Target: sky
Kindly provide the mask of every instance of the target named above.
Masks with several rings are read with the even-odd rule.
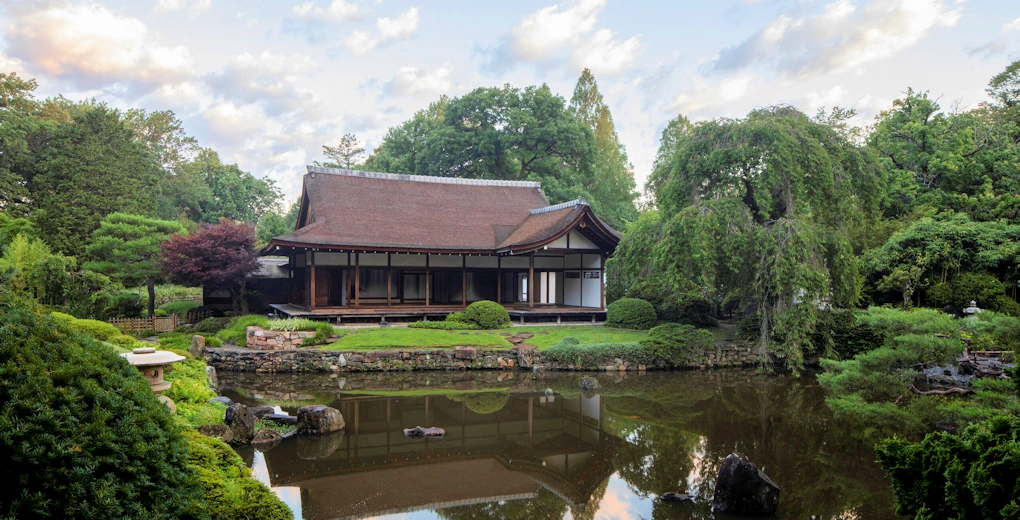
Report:
[[[568,100],[581,70],[590,67],[611,110],[640,188],[650,171],[663,127],[680,113],[693,120],[742,117],[757,107],[789,103],[810,114],[832,105],[858,110],[854,123],[865,127],[908,88],[930,91],[946,109],[974,107],[986,99],[984,90],[990,78],[1020,56],[1020,0],[676,0],[672,1],[572,0],[557,1],[321,0],[226,1],[222,0],[0,0],[0,70],[38,79],[38,97],[94,98],[121,109],[173,110],[182,120],[187,133],[254,175],[273,178],[289,198],[297,196],[305,165],[322,158],[322,144],[335,145],[344,133],[354,133],[371,152],[388,130],[444,94],[457,96],[479,87],[545,85]]]

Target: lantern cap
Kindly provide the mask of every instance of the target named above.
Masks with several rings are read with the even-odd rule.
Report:
[[[165,365],[185,360],[185,357],[168,351],[158,351],[152,347],[135,348],[131,353],[121,354],[132,366],[150,366]]]

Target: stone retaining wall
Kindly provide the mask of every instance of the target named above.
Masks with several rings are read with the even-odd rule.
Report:
[[[315,335],[315,331],[269,331],[256,326],[250,326],[246,328],[246,344],[249,349],[258,350],[290,350],[301,345],[305,339]]]
[[[451,349],[409,350],[340,351],[282,349],[244,350],[205,348],[204,356],[209,364],[219,370],[263,373],[436,370],[485,369],[507,370],[541,368],[549,370],[589,370],[593,368],[544,361],[540,352],[530,347],[517,347],[507,350],[477,349],[473,347],[456,347]],[[758,358],[751,353],[751,347],[729,344],[719,344],[713,349],[687,364],[687,368],[704,368],[755,365]],[[608,371],[659,369],[668,368],[663,364],[650,366],[634,363],[625,359],[614,359],[597,368]]]

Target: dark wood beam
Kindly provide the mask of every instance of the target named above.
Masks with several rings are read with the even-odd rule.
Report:
[[[310,272],[310,286],[309,295],[310,309],[313,310],[315,309],[316,300],[315,296],[316,292],[316,279],[315,266],[312,262],[309,268]],[[306,264],[308,263],[309,259],[314,260],[314,253],[306,254]]]
[[[462,305],[466,307],[467,303],[467,296],[466,292],[467,288],[466,277],[466,255],[462,255]]]
[[[425,304],[428,308],[430,304],[430,262],[429,256],[430,255],[426,254],[426,284]]]
[[[355,307],[356,309],[360,308],[360,253],[355,253],[355,278],[354,282],[355,286]]]
[[[392,307],[391,299],[392,273],[391,254],[387,252],[387,307]]]
[[[534,254],[533,252],[529,254],[529,266],[528,291],[529,309],[534,309],[535,278],[534,280]]]

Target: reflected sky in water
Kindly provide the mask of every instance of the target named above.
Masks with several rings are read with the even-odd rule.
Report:
[[[468,518],[677,519],[729,518],[712,514],[710,500],[721,460],[734,451],[748,455],[782,487],[778,518],[894,518],[891,490],[869,446],[833,421],[813,376],[761,375],[743,369],[635,374],[595,373],[605,388],[598,394],[584,395],[577,389],[581,373],[552,373],[536,380],[529,374],[509,372],[390,373],[335,376],[308,374],[220,374],[221,392],[239,402],[271,405],[292,413],[305,404],[326,404],[339,409],[346,419],[346,431],[326,436],[290,438],[266,452],[247,456],[256,477],[268,484],[300,518],[464,519]],[[406,439],[401,429],[417,426],[441,426],[448,433],[443,439]],[[669,490],[695,496],[694,504],[663,503],[655,498]]]

